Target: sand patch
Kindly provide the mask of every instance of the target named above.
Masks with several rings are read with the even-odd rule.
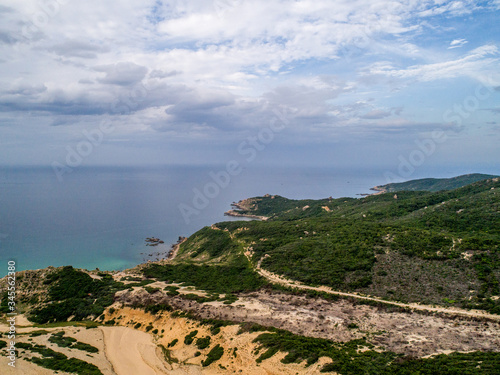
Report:
[[[111,363],[117,375],[162,375],[168,373],[164,365],[157,355],[157,346],[153,343],[152,338],[149,334],[140,331],[125,327],[99,327],[103,331],[106,356]]]

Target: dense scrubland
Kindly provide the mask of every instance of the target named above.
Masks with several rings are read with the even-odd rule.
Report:
[[[325,285],[341,291],[362,292],[392,300],[407,302],[421,302],[487,310],[492,313],[500,313],[499,287],[500,267],[500,183],[497,178],[474,183],[455,190],[435,192],[414,192],[406,191],[374,195],[359,199],[348,198],[315,200],[292,200],[277,196],[251,198],[244,203],[249,209],[240,211],[244,214],[268,216],[268,221],[226,222],[202,229],[181,246],[179,263],[163,267],[153,266],[145,269],[145,274],[186,281],[185,268],[189,267],[206,276],[201,281],[189,280],[194,285],[201,286],[211,272],[224,276],[210,287],[226,292],[222,284],[232,285],[236,274],[240,275],[238,290],[252,290],[263,283],[252,270],[258,263],[264,269],[310,285]],[[229,267],[238,272],[222,272],[216,267]],[[250,260],[248,265],[240,255],[246,250]]]

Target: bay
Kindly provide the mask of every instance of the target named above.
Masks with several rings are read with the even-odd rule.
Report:
[[[371,186],[384,183],[383,172],[371,169],[354,171],[335,168],[258,167],[242,169],[240,173],[227,179],[226,166],[210,166],[124,167],[77,167],[60,181],[50,167],[1,167],[0,173],[0,276],[7,274],[7,260],[15,260],[19,270],[44,268],[48,266],[72,265],[79,268],[109,270],[116,270],[132,267],[149,259],[148,254],[167,250],[181,236],[188,236],[205,226],[216,222],[235,219],[223,215],[233,201],[269,193],[296,199],[354,196],[361,193],[368,193]],[[153,236],[165,240],[165,246],[156,248],[147,247],[144,238]]]

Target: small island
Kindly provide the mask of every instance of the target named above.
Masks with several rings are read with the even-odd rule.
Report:
[[[149,237],[145,239],[146,245],[147,246],[156,246],[160,244],[164,244],[164,241],[159,239],[160,238],[153,237]]]

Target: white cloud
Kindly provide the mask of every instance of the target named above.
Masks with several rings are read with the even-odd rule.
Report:
[[[477,79],[497,70],[500,61],[497,57],[499,52],[498,48],[494,45],[485,45],[475,49],[458,59],[441,62],[412,66],[402,69],[395,68],[391,62],[381,62],[373,65],[369,70],[369,74],[374,75],[382,75],[396,78],[409,79],[409,78],[424,81],[430,81],[440,79],[453,78],[461,76],[468,76]]]
[[[131,62],[119,62],[119,63],[110,65],[98,66],[93,69],[97,71],[106,73],[105,77],[97,79],[100,82],[106,84],[113,84],[122,86],[126,86],[136,84],[142,81],[146,75],[148,70],[145,66],[141,66]]]
[[[459,48],[463,46],[468,43],[468,41],[464,39],[456,39],[450,42],[450,46],[447,48],[450,49]]]
[[[55,124],[81,124],[105,115],[136,132],[155,130],[180,134],[217,134],[255,128],[269,121],[273,109],[284,107],[290,111],[291,128],[308,136],[310,130],[333,132],[343,127],[350,129],[399,116],[388,104],[360,105],[359,82],[369,76],[424,81],[462,76],[473,76],[498,68],[497,47],[492,44],[477,48],[459,57],[433,52],[421,35],[430,38],[427,25],[440,25],[440,18],[472,13],[477,7],[474,1],[398,0],[279,0],[155,1],[122,0],[118,2],[90,0],[84,3],[53,0],[59,6],[49,9],[44,5],[52,2],[4,0],[1,7],[0,50],[6,60],[0,62],[0,111],[9,116],[31,111]],[[442,36],[440,46],[451,41],[449,48],[463,47],[467,41],[457,38],[456,30],[448,31],[438,28]],[[389,90],[376,88],[372,97],[382,98],[394,95]],[[399,122],[392,121],[390,126],[397,127]],[[368,74],[359,75],[368,68]]]

